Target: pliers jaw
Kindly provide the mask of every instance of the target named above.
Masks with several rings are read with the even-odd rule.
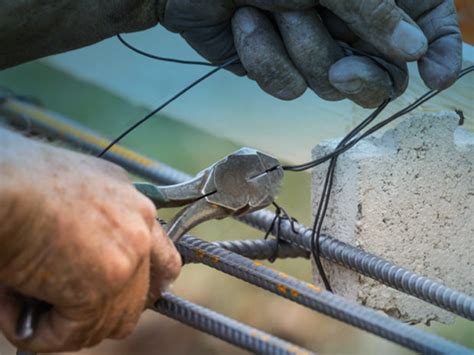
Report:
[[[173,241],[177,241],[188,231],[195,226],[208,220],[225,218],[229,216],[238,216],[264,208],[271,204],[279,193],[283,176],[283,171],[277,159],[251,148],[242,148],[214,164],[200,173],[194,178],[187,182],[181,184],[168,186],[157,186],[145,183],[135,184],[137,188],[154,202],[157,208],[175,207],[189,205],[180,211],[167,226],[168,235]]]

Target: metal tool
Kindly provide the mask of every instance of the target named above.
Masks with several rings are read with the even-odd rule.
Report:
[[[273,203],[280,190],[283,176],[283,171],[278,160],[268,155],[251,148],[242,148],[197,174],[195,178],[179,184],[166,186],[159,186],[147,183],[135,183],[135,187],[152,201],[158,209],[185,206],[165,227],[168,235],[175,243],[188,231],[199,224],[212,219],[221,219],[231,216],[238,216],[262,209]],[[17,336],[21,339],[25,340],[34,336],[34,328],[37,322],[37,317],[40,313],[39,307],[43,308],[48,305],[29,299],[25,304],[17,325]]]
[[[189,181],[180,184],[168,186],[158,186],[146,183],[135,183],[136,188],[146,196],[152,200],[158,209],[188,205],[177,214],[167,226],[167,234],[175,243],[188,231],[195,226],[208,220],[225,218],[229,216],[237,216],[265,208],[273,202],[280,189],[283,173],[280,163],[274,158],[251,148],[242,148],[199,173],[196,177]]]

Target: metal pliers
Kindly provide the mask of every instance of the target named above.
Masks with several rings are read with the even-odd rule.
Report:
[[[152,201],[158,209],[185,206],[165,227],[168,235],[174,242],[178,242],[183,235],[198,224],[213,219],[221,219],[231,216],[238,216],[262,209],[273,203],[280,190],[283,177],[283,170],[278,160],[268,155],[251,148],[242,148],[202,171],[189,181],[180,184],[165,186],[158,186],[147,183],[135,183],[135,187]],[[42,308],[48,307],[39,301],[27,299],[17,325],[17,336],[23,339],[27,339],[33,336],[35,324]]]
[[[213,219],[220,219],[232,216],[238,216],[267,207],[274,201],[280,190],[283,174],[282,166],[277,159],[251,148],[243,148],[224,158],[198,174],[191,180],[180,184],[167,186],[158,186],[147,183],[136,183],[135,187],[152,201],[158,209],[183,206],[188,205],[177,214],[166,227],[168,235],[175,243],[188,231],[198,224]]]

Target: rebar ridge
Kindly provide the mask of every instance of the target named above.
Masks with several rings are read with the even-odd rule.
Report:
[[[239,347],[258,354],[295,355],[309,355],[313,353],[305,349],[239,322],[213,311],[183,299],[169,292],[165,292],[155,304],[153,309],[158,312],[194,328],[207,333]]]
[[[428,278],[394,264],[382,258],[369,253],[327,235],[321,235],[320,242],[320,251],[322,256],[331,261],[339,264],[405,293],[411,295],[470,320],[474,320],[474,299],[467,294],[454,290]],[[287,220],[281,220],[279,236],[285,240],[309,251],[311,250],[311,242],[312,230],[296,222],[293,226]],[[259,211],[240,218],[246,223],[264,231],[269,227],[274,215],[267,211]],[[274,230],[274,234],[278,231]]]
[[[387,316],[380,314],[369,308],[346,300],[342,297],[323,290],[313,284],[300,281],[294,278],[264,266],[259,262],[255,262],[236,254],[194,237],[184,236],[176,246],[185,263],[190,261],[199,262],[271,292],[326,315],[367,331],[418,352],[438,354],[445,353],[468,354],[472,353],[468,349],[432,334],[410,326]]]
[[[428,278],[407,270],[381,258],[373,255],[327,235],[322,235],[320,241],[321,255],[327,259],[374,279],[398,290],[450,311],[468,319],[474,320],[474,299],[470,296],[447,287]],[[107,142],[88,129],[61,116],[53,114],[35,106],[12,99],[8,99],[0,105],[0,111],[13,126],[23,125],[29,129],[60,140],[93,153],[97,153],[101,151]],[[171,184],[186,181],[189,176],[170,167],[137,154],[129,150],[116,146],[104,158],[118,164],[131,172],[148,179],[156,184]],[[311,251],[311,229],[295,223],[297,233],[292,231],[291,223],[285,220],[281,220],[279,237],[307,251]],[[259,211],[239,219],[244,222],[263,231],[267,231],[276,215],[268,211]]]
[[[309,258],[309,252],[293,244],[285,242],[280,242],[276,240],[267,240],[259,239],[257,240],[247,240],[223,241],[213,242],[212,244],[216,246],[236,253],[250,259],[259,260],[266,260],[274,258],[275,256],[279,259],[292,258]]]
[[[474,320],[474,298],[461,292],[452,289],[419,274],[412,272],[327,235],[322,235],[320,239],[320,252],[323,257],[378,281],[386,285],[454,313],[470,320]],[[99,153],[108,142],[102,138],[98,137],[96,133],[62,116],[56,115],[30,104],[16,100],[9,99],[0,105],[0,111],[13,126],[23,126],[35,132],[39,132],[49,137],[58,139],[93,153]],[[159,162],[149,159],[116,145],[104,158],[113,162],[138,175],[158,184],[171,184],[178,183],[188,180],[190,176]],[[281,220],[281,230],[279,234],[281,238],[311,252],[311,229],[296,223],[298,233],[294,233],[288,220]],[[243,222],[263,231],[267,231],[276,215],[270,211],[263,210],[238,218]]]

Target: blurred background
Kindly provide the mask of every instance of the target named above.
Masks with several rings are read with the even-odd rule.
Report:
[[[335,104],[323,102],[309,92],[294,102],[281,102],[261,93],[254,83],[223,71],[189,93],[124,140],[122,144],[192,175],[245,144],[262,149],[288,162],[301,162],[309,159],[311,148],[323,139],[340,136],[352,128],[367,112],[346,101]],[[46,108],[77,120],[107,137],[115,137],[127,127],[204,72],[207,69],[156,62],[136,55],[119,44],[117,40],[111,39],[93,46],[0,72],[0,86],[7,87],[20,94],[38,98]],[[321,353],[367,353],[404,354],[408,352],[397,346],[354,328],[315,313],[203,266],[191,265],[184,268],[172,291],[183,297]],[[146,312],[134,334],[125,341],[106,341],[97,348],[81,351],[83,355],[114,354],[243,354],[243,351],[152,312]],[[310,174],[286,175],[283,191],[278,201],[293,216],[306,225],[311,224]],[[198,58],[180,38],[159,28],[127,36],[130,42],[147,51],[180,58]],[[467,107],[465,127],[474,132],[473,102],[474,81],[472,76],[421,109],[428,111]],[[208,240],[262,238],[262,234],[239,223],[228,220],[211,222],[194,229],[193,234]],[[430,327],[420,327],[474,348],[474,325],[470,322],[458,318],[453,325],[434,324]],[[276,261],[273,267],[307,281],[311,281],[311,265],[305,260]],[[458,1],[466,42],[474,43],[474,1]],[[400,106],[426,91],[415,73],[409,92],[400,99]],[[0,335],[0,354],[12,354],[13,350]],[[473,48],[466,44],[464,56],[467,62],[474,62]],[[162,211],[160,217],[168,219],[173,211]]]

